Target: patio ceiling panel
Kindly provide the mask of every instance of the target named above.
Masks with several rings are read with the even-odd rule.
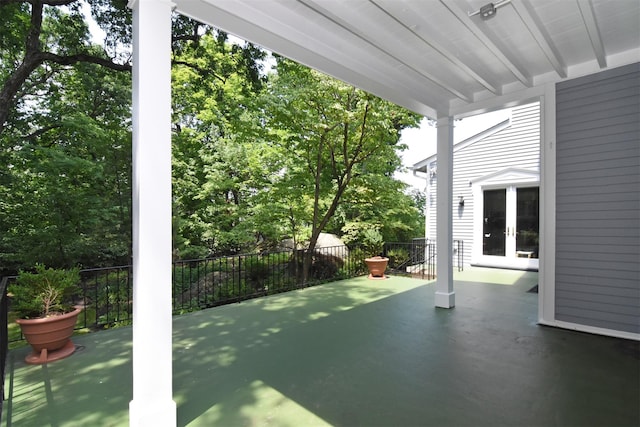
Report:
[[[433,54],[430,66],[445,71],[439,64],[443,61],[448,62],[459,68],[459,72],[471,77],[478,83],[494,94],[500,94],[500,87],[495,76],[497,69],[491,69],[483,65],[481,51],[487,48],[481,43],[477,42],[473,33],[467,28],[458,29],[460,23],[457,17],[453,15],[445,4],[434,4],[433,8],[425,10],[419,3],[411,2],[388,2],[380,5],[388,14],[408,28],[424,43],[429,45],[439,56]],[[446,38],[438,37],[442,33],[447,34]],[[425,25],[427,16],[431,25]],[[460,10],[461,15],[466,15],[465,11]],[[454,33],[451,28],[458,28]],[[479,86],[476,90],[482,90]],[[465,16],[465,20],[470,19]]]
[[[398,17],[387,11],[373,2],[329,2],[306,0],[302,0],[313,9],[348,29],[362,39],[373,45],[386,55],[413,72],[426,78],[436,85],[459,98],[468,101],[472,100],[473,86],[475,82],[452,62],[453,68],[438,67],[439,63],[454,56],[441,53],[425,40],[421,38],[405,23]],[[377,26],[376,22],[385,22],[385,26]]]
[[[533,86],[533,76],[550,71],[555,71],[540,44],[534,35],[538,35],[540,40],[546,42],[544,37],[545,31],[544,27],[538,27],[535,12],[525,7],[526,0],[522,0],[511,3],[506,7],[500,8],[495,17],[486,21],[479,21],[479,26],[484,32],[500,49],[526,78],[522,83],[529,87]],[[545,43],[545,49],[549,43]]]
[[[471,111],[475,102],[485,105],[487,100],[501,94],[508,95],[529,87],[562,80],[637,61],[640,57],[640,5],[637,0],[586,0],[568,1],[546,0],[514,0],[494,3],[501,5],[493,18],[485,21],[478,15],[468,16],[486,4],[488,0],[432,0],[426,1],[398,0],[175,0],[177,12],[209,24],[340,79],[431,118],[442,115]]]
[[[552,40],[541,21],[535,13],[528,2],[523,0],[522,2],[518,2],[512,3],[515,11],[526,26],[528,30],[534,38],[540,48],[543,52],[549,62],[560,77],[565,78],[567,74],[566,66]]]
[[[434,117],[436,111],[433,107],[446,108],[451,94],[431,82],[424,76],[391,57],[382,49],[356,34],[353,29],[345,27],[328,16],[322,15],[302,2],[260,2],[250,1],[219,2],[187,0],[176,4],[180,13],[209,24],[340,79],[427,116]],[[401,75],[405,77],[391,84],[390,78]],[[372,58],[372,49],[376,53]]]
[[[621,3],[626,3],[627,7],[619,7],[623,5],[613,5],[609,2],[601,1],[593,4],[593,12],[604,47],[606,54],[610,55],[638,48],[640,41],[640,3],[636,0],[622,0]]]
[[[549,34],[553,34],[553,42],[558,51],[560,56],[566,64],[573,64],[586,62],[594,59],[594,52],[592,48],[587,29],[584,19],[580,13],[569,13],[559,14],[557,8],[552,4],[536,8],[536,13],[540,20],[544,22],[546,29]]]
[[[458,85],[452,85],[433,75],[425,67],[416,66],[412,61],[408,61],[396,52],[398,44],[391,46],[382,42],[380,38],[373,39],[372,36],[391,27],[393,23],[387,19],[384,26],[377,25],[380,17],[365,14],[365,8],[370,12],[376,8],[366,7],[372,3],[330,2],[300,0],[305,7],[295,9],[300,13],[287,18],[287,12],[291,6],[291,1],[279,1],[271,4],[262,3],[265,14],[275,14],[286,22],[306,22],[303,32],[309,26],[313,29],[307,38],[293,37],[296,42],[316,47],[316,61],[323,61],[317,55],[318,53],[327,58],[336,58],[340,63],[352,68],[361,70],[385,87],[394,86],[392,80],[399,75],[404,77],[394,84],[400,87],[404,96],[414,97],[422,102],[446,106],[450,96],[471,100]],[[389,34],[392,41],[402,40],[401,33]],[[328,70],[315,67],[339,78],[341,77]],[[354,85],[366,89],[357,81],[348,81]],[[414,49],[413,59],[415,60],[415,43],[411,43]],[[359,6],[348,8],[346,3]],[[320,45],[325,49],[317,50]]]

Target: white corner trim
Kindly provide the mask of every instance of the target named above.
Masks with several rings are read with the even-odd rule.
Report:
[[[554,321],[548,321],[540,320],[536,322],[540,325],[548,326],[588,333],[619,338],[628,339],[638,341],[640,341],[640,334],[603,328],[596,327],[556,320]]]
[[[555,286],[556,228],[556,152],[555,148],[556,134],[556,84],[550,83],[545,86],[545,93],[541,100],[541,127],[540,160],[541,175],[540,184],[540,233],[539,276],[538,317],[540,323],[555,322]]]

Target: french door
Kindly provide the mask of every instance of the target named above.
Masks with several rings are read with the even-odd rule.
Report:
[[[489,265],[519,268],[538,268],[539,228],[539,187],[522,187],[510,186],[505,188],[495,189],[487,189],[483,190],[482,217],[482,262]]]

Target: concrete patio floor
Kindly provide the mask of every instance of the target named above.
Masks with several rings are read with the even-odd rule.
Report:
[[[178,406],[178,426],[314,426],[327,425],[350,426],[527,426],[605,426],[640,425],[640,373],[639,342],[537,326],[537,294],[526,292],[537,283],[537,273],[473,268],[455,274],[456,308],[449,310],[434,308],[434,284],[425,281],[396,277],[380,281],[358,278],[174,317],[174,398]],[[127,426],[131,391],[131,329],[127,327],[74,337],[78,352],[67,359],[42,366],[28,366],[22,361],[29,348],[11,350],[8,361],[2,424],[8,426]]]

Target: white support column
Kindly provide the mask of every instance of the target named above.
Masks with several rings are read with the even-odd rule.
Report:
[[[550,83],[545,86],[545,92],[541,99],[541,132],[540,153],[541,157],[540,190],[540,235],[538,310],[538,320],[539,324],[555,325],[555,269],[556,247],[556,157],[556,99],[555,84]]]
[[[453,205],[453,191],[452,187],[453,169],[453,117],[443,117],[437,119],[437,198],[436,215],[437,229],[436,250],[437,256],[435,306],[442,308],[451,308],[455,306],[455,293],[453,287],[453,266],[452,262],[453,248],[453,232],[452,227]]]
[[[164,0],[132,0],[129,5],[133,10],[133,255],[133,398],[129,406],[130,426],[152,426],[175,427],[177,422],[176,405],[172,398],[172,319],[171,286],[172,246],[171,193],[171,25],[172,3]]]

